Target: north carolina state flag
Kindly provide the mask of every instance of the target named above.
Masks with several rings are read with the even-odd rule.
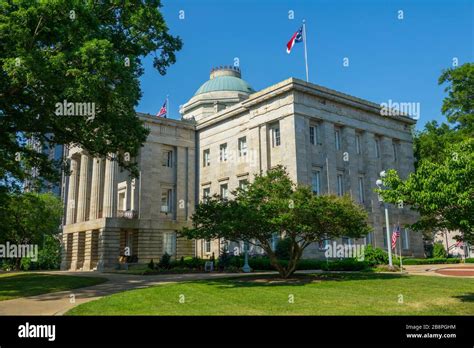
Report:
[[[299,43],[303,41],[303,27],[299,27],[301,28],[296,32],[293,35],[287,44],[287,52],[289,55],[295,43]]]

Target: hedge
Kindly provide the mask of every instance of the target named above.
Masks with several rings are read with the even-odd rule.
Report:
[[[460,263],[462,259],[454,258],[432,258],[422,259],[408,258],[402,260],[404,266],[405,265],[413,265],[434,264],[453,264]]]

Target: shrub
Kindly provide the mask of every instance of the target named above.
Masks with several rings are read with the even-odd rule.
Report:
[[[276,246],[275,253],[276,257],[280,260],[288,260],[290,259],[291,249],[292,242],[290,238],[285,238],[280,240],[279,240]]]
[[[373,266],[385,264],[388,264],[388,255],[385,251],[380,248],[375,248],[371,245],[370,244],[365,247],[364,252],[364,261]]]
[[[433,258],[445,258],[447,257],[447,253],[442,243],[435,243],[433,247]]]
[[[20,263],[20,269],[26,271],[28,271],[31,267],[32,263],[31,258],[26,257],[22,257]]]
[[[323,263],[321,268],[324,270],[329,271],[360,271],[368,269],[371,265],[366,261],[358,261],[354,259],[343,259],[341,260],[331,261],[327,263]]]
[[[159,265],[160,268],[167,269],[171,268],[171,256],[165,252],[165,254],[163,254],[160,260]]]
[[[154,270],[155,266],[154,261],[153,263],[153,259],[152,258],[148,264],[148,268],[151,270]]]
[[[474,263],[474,258],[466,258],[465,261],[465,263]]]
[[[413,265],[434,264],[451,264],[460,263],[461,259],[455,258],[441,258],[421,259],[407,258],[406,260],[404,257],[403,261],[403,265]]]
[[[225,248],[219,257],[219,258],[217,262],[217,268],[219,271],[223,271],[230,266],[230,256],[227,250]]]
[[[400,268],[399,266],[394,264],[390,269],[390,266],[388,265],[377,265],[375,269],[376,272],[400,272]]]
[[[47,235],[45,238],[44,246],[38,253],[38,259],[36,264],[36,268],[44,270],[56,269],[60,269],[61,259],[61,248],[59,240],[53,236]]]

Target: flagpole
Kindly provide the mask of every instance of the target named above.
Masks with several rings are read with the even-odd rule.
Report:
[[[171,117],[168,117],[171,109],[170,110],[169,100],[169,96],[167,93],[166,102],[167,106],[167,110],[166,117],[169,118]]]
[[[305,59],[306,75],[306,81],[309,82],[308,64],[307,59],[307,53],[306,36],[306,26],[304,18],[303,21],[303,32],[304,50]]]
[[[403,272],[402,254],[402,248],[401,231],[400,230],[399,245],[400,263],[400,271]]]

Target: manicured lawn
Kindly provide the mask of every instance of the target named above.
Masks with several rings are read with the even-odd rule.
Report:
[[[23,297],[32,296],[40,294],[68,290],[81,287],[85,287],[95,285],[107,281],[104,278],[92,277],[68,276],[64,275],[54,275],[35,273],[6,273],[4,274],[0,274],[0,301]]]
[[[273,276],[252,276],[236,279],[209,280],[167,284],[119,293],[80,305],[67,313],[71,315],[474,315],[474,279],[469,279],[427,276],[414,276],[373,273],[345,274],[325,274],[302,276],[286,281],[279,280]],[[289,302],[293,295],[294,303]]]

